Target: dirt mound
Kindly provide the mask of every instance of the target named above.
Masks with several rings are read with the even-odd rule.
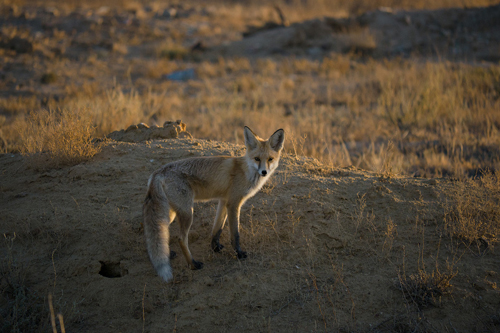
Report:
[[[219,254],[210,250],[210,234],[216,208],[213,202],[195,204],[195,220],[189,239],[193,256],[206,264],[202,270],[192,272],[181,258],[173,259],[174,283],[166,284],[157,276],[148,259],[143,235],[141,210],[148,176],[163,164],[186,157],[213,155],[242,155],[244,146],[184,138],[135,143],[108,141],[92,162],[41,173],[32,170],[21,155],[0,154],[1,189],[0,200],[0,232],[5,236],[1,250],[0,306],[5,329],[9,330],[16,325],[23,331],[49,330],[47,295],[52,293],[55,311],[63,314],[67,330],[84,332],[107,331],[224,331],[228,332],[338,330],[356,331],[409,329],[436,330],[459,327],[466,331],[481,327],[495,330],[493,319],[498,313],[498,253],[487,251],[479,259],[472,249],[455,248],[442,232],[443,209],[439,199],[440,193],[456,185],[448,181],[389,177],[350,168],[331,170],[314,159],[291,155],[284,156],[277,173],[263,189],[246,203],[241,212],[241,247],[250,253],[248,260],[238,261],[228,246]],[[451,273],[451,285],[440,284],[436,290],[414,282],[411,293],[404,282],[433,281],[430,274]],[[175,238],[178,225],[171,225],[172,250],[180,252]],[[220,242],[229,246],[229,232],[224,230]]]
[[[394,11],[389,8],[383,8],[354,17],[340,19],[329,17],[294,24],[288,27],[278,27],[254,33],[249,37],[216,50],[234,56],[253,55],[262,56],[274,54],[305,53],[311,55],[320,55],[326,52],[353,52],[375,57],[408,56],[412,54],[445,56],[454,59],[463,59],[496,61],[500,60],[500,35],[499,22],[500,4],[486,8],[429,10],[407,11]]]
[[[135,125],[130,125],[127,129],[113,132],[106,136],[108,138],[116,141],[133,142],[139,142],[157,139],[192,138],[192,135],[186,131],[186,126],[180,119],[175,122],[168,121],[163,124],[163,127],[154,126],[150,127],[146,124],[142,123]]]

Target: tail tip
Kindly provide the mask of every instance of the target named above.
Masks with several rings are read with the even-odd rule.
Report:
[[[162,266],[157,268],[157,272],[160,277],[166,282],[171,282],[173,279],[173,274],[170,265],[162,265]]]

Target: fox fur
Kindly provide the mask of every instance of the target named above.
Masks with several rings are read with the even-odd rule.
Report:
[[[247,253],[240,248],[239,226],[240,210],[245,201],[257,193],[277,168],[286,135],[282,129],[277,130],[268,140],[262,140],[245,125],[244,132],[246,151],[245,156],[235,157],[220,156],[191,158],[173,162],[163,166],[152,174],[148,181],[148,189],[143,208],[145,238],[150,259],[159,276],[168,282],[174,279],[170,262],[172,254],[169,247],[169,226],[177,216],[180,227],[179,243],[186,260],[193,270],[203,268],[203,263],[194,260],[188,245],[188,236],[193,220],[193,206],[195,201],[218,200],[218,206],[212,232],[211,246],[213,251],[218,252],[222,250],[224,246],[218,242],[225,223],[228,218],[231,236],[231,244],[239,259],[247,258]]]

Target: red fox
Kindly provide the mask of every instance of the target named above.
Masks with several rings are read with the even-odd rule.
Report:
[[[247,257],[247,253],[240,248],[239,223],[240,210],[245,201],[257,193],[277,168],[284,142],[285,134],[283,129],[279,129],[267,140],[260,139],[250,128],[245,126],[244,131],[246,154],[240,157],[230,157],[222,156],[189,158],[166,164],[152,174],[148,181],[148,189],[143,209],[145,238],[150,259],[158,274],[167,282],[171,281],[173,277],[170,261],[171,254],[169,247],[169,225],[177,217],[180,227],[179,243],[185,257],[192,269],[199,269],[203,268],[203,263],[194,260],[188,246],[188,234],[193,221],[193,209],[194,201],[218,199],[218,206],[212,232],[211,246],[213,251],[218,252],[222,250],[224,246],[218,242],[227,217],[228,217],[231,235],[231,243],[238,258],[242,259]]]

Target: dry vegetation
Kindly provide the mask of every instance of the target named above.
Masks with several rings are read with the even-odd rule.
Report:
[[[167,87],[150,86],[141,92],[133,89],[126,93],[119,86],[104,92],[79,93],[75,96],[53,104],[52,108],[79,110],[89,119],[98,136],[141,122],[162,124],[167,119],[188,119],[189,129],[195,137],[241,142],[238,131],[243,124],[268,131],[281,126],[291,133],[295,143],[287,148],[317,158],[332,166],[352,165],[373,171],[423,175],[473,176],[482,169],[498,170],[498,164],[500,89],[500,69],[496,66],[480,67],[446,62],[425,64],[404,60],[395,60],[380,62],[359,60],[349,56],[332,56],[321,60],[295,59],[265,59],[252,62],[245,59],[205,61],[195,65],[200,81],[176,85],[161,83]],[[27,126],[25,118],[3,125],[3,137],[6,151],[20,149],[15,147],[30,145],[29,140],[40,142],[44,139],[31,135],[20,137],[19,127]],[[165,60],[158,60],[147,71],[176,68],[178,64]],[[39,114],[56,116],[53,111]]]
[[[58,118],[61,110],[69,110],[92,122],[84,125],[79,140],[92,150],[80,156],[92,156],[94,147],[87,144],[90,127],[95,129],[94,135],[101,137],[114,130],[125,128],[134,123],[162,124],[165,120],[185,119],[194,137],[237,142],[241,140],[237,130],[244,124],[266,131],[283,126],[295,140],[287,149],[317,158],[331,166],[354,166],[369,170],[421,176],[473,176],[485,169],[497,170],[499,166],[499,146],[500,68],[493,64],[470,64],[413,57],[406,59],[373,59],[356,51],[376,42],[367,31],[355,31],[346,35],[354,53],[307,56],[302,55],[227,58],[190,51],[189,43],[206,37],[208,45],[235,37],[222,29],[241,30],[253,22],[276,20],[274,8],[255,3],[246,10],[240,5],[229,5],[215,2],[206,8],[208,18],[196,16],[199,7],[171,7],[192,26],[195,32],[187,31],[172,20],[172,26],[149,28],[137,20],[137,29],[116,30],[112,20],[106,24],[110,11],[107,6],[102,17],[90,16],[90,29],[77,34],[69,46],[66,41],[69,37],[60,24],[33,41],[34,55],[4,50],[5,86],[16,90],[0,98],[0,144],[3,152],[29,152],[58,149],[48,146],[47,137],[56,135],[45,133],[44,125],[68,121]],[[339,13],[343,10],[352,15],[385,5],[397,8],[430,8],[455,6],[455,2],[334,2],[322,1],[308,6],[298,3],[280,4],[291,22],[299,22],[310,17],[311,13]],[[133,4],[119,2],[122,6],[142,20],[157,18],[163,10],[152,2],[147,12]],[[4,38],[30,38],[30,28],[25,25],[15,26],[9,23],[1,27]],[[173,82],[165,79],[165,75],[186,68],[195,69],[195,80]],[[31,15],[35,18],[33,2],[26,2],[25,7],[3,5],[4,11],[18,17]],[[53,15],[59,17],[79,9],[68,4]],[[38,62],[35,70],[28,73],[15,68]],[[77,54],[64,50],[74,45],[84,49]],[[27,115],[33,111],[39,113],[37,121]],[[227,18],[231,8],[235,9],[232,19]],[[93,40],[96,45],[111,45],[91,48]],[[468,2],[460,2],[460,6],[470,6]],[[138,36],[144,39],[142,49]],[[478,6],[490,4],[473,2]],[[164,36],[160,29],[168,29]],[[42,115],[51,118],[44,121]]]
[[[299,55],[256,58],[225,58],[212,55],[206,60],[202,54],[190,52],[190,43],[205,38],[208,44],[220,43],[225,37],[230,41],[248,25],[277,20],[274,8],[256,2],[245,7],[216,1],[204,9],[207,17],[198,17],[199,7],[172,6],[167,15],[177,15],[193,26],[193,32],[175,23],[149,28],[141,22],[167,14],[158,4],[152,3],[142,9],[137,4],[117,1],[112,8],[122,8],[138,17],[130,28],[115,25],[128,16],[119,12],[114,21],[107,21],[114,9],[100,9],[99,3],[87,2],[87,10],[69,2],[62,6],[56,1],[44,11],[53,17],[62,18],[72,12],[88,16],[73,38],[65,25],[57,22],[54,28],[50,26],[33,38],[35,26],[6,24],[2,28],[3,38],[20,38],[27,42],[7,44],[14,50],[4,49],[5,88],[15,90],[0,97],[0,139],[2,152],[21,151],[39,138],[24,138],[19,129],[31,126],[27,113],[47,109],[52,118],[55,110],[85,110],[98,137],[140,121],[161,124],[164,120],[189,118],[188,126],[196,137],[238,142],[235,132],[244,123],[264,129],[284,127],[297,138],[294,148],[334,166],[352,165],[375,171],[434,176],[449,175],[457,177],[472,176],[482,169],[496,170],[498,166],[498,120],[500,69],[495,65],[458,64],[454,62],[413,59],[375,59],[350,53],[308,57]],[[274,2],[285,11],[288,23],[299,22],[321,15],[355,15],[384,6],[409,9],[484,6],[494,2],[417,1],[379,1],[373,2],[321,1],[312,3],[293,2]],[[37,1],[14,4],[3,2],[3,10],[6,14],[31,20],[37,18]],[[165,80],[164,75],[186,67],[196,69],[197,79],[189,82],[173,83]],[[376,43],[368,31],[355,31],[345,36],[356,50]],[[33,71],[19,71],[17,66],[28,66],[37,63]],[[101,17],[91,13],[92,8],[99,8]],[[76,45],[78,54],[68,51]]]
[[[343,47],[325,50],[304,41],[299,28],[286,48],[267,50],[264,55],[233,56],[226,54],[248,28],[281,21],[275,8],[265,0],[245,4],[223,1],[169,3],[114,1],[103,7],[101,2],[3,1],[0,8],[6,18],[0,29],[0,171],[11,178],[0,184],[2,238],[0,274],[0,331],[23,332],[51,329],[48,295],[53,295],[53,305],[71,329],[84,331],[114,329],[204,331],[196,323],[201,315],[209,327],[240,330],[229,313],[240,307],[250,314],[242,320],[245,330],[271,331],[276,330],[409,332],[456,331],[457,323],[470,330],[498,332],[500,320],[498,309],[499,275],[497,245],[500,238],[500,67],[497,61],[483,61],[462,44],[461,31],[440,27],[434,29],[448,41],[449,53],[425,53],[421,50],[392,55],[374,52],[380,37],[372,31],[355,27],[335,39]],[[151,171],[165,161],[193,155],[240,154],[242,140],[241,126],[248,125],[264,136],[281,127],[287,131],[286,153],[278,174],[242,212],[242,238],[253,258],[237,263],[229,252],[217,257],[204,251],[204,234],[209,234],[214,204],[198,204],[199,223],[190,236],[195,249],[208,264],[201,272],[193,272],[174,261],[176,283],[166,286],[155,279],[145,253],[139,215],[145,180]],[[463,8],[493,5],[499,1],[403,1],[296,1],[275,1],[291,25],[322,16],[349,17],[384,7],[411,9]],[[153,125],[182,118],[194,138],[222,141],[178,140],[127,144],[100,140],[111,132],[142,122]],[[119,277],[130,274],[118,284],[103,281],[108,263]],[[173,81],[165,75],[193,68],[193,79]],[[450,56],[459,47],[469,50],[466,58]],[[122,290],[132,290],[133,305]],[[105,326],[112,316],[116,326]],[[80,261],[75,269],[75,252]]]
[[[490,244],[498,243],[500,234],[500,186],[498,174],[488,173],[479,179],[472,180],[468,179],[458,183],[448,195],[448,201],[446,205],[445,228],[447,234],[461,242],[475,253],[481,255],[488,251]]]
[[[19,123],[17,129],[22,143],[20,149],[21,154],[28,156],[27,162],[34,167],[58,167],[62,165],[74,165],[91,159],[100,149],[99,143],[94,143],[95,130],[89,117],[89,113],[84,110],[73,109],[72,111],[66,110],[62,110],[58,112],[41,110],[37,112],[31,112],[24,122]]]

